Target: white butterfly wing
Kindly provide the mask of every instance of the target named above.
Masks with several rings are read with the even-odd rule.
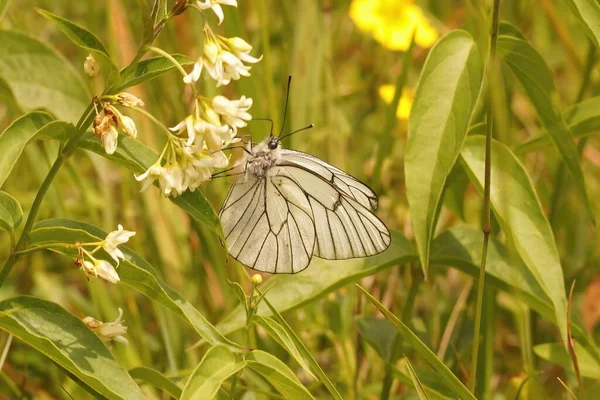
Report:
[[[315,230],[309,200],[296,182],[277,167],[271,169],[268,177],[261,179],[249,175],[237,177],[223,205],[220,216],[228,249],[231,256],[253,269],[273,273],[296,273],[306,268],[310,262],[315,244]]]
[[[281,158],[280,165],[291,165],[303,168],[321,177],[327,181],[340,192],[348,197],[352,198],[371,211],[375,211],[378,206],[377,196],[372,189],[357,179],[336,167],[331,165],[320,159],[309,154],[289,149],[281,149]]]
[[[312,212],[316,235],[316,244],[313,255],[321,258],[337,260],[369,256],[383,252],[389,246],[391,239],[388,229],[372,212],[372,208],[376,201],[375,195],[368,187],[349,175],[326,163],[313,157],[309,160],[303,157],[299,163],[296,151],[289,155],[286,150],[278,164],[302,189],[309,201]],[[352,180],[354,191],[344,186],[340,187],[335,180],[337,176],[342,176],[348,181]],[[353,196],[357,191],[362,194]],[[330,171],[329,176],[324,170]]]

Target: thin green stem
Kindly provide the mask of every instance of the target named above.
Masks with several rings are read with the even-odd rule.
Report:
[[[147,50],[154,52],[166,58],[167,59],[181,72],[183,76],[187,76],[188,74],[183,67],[173,56],[161,49],[153,46],[148,46]]]
[[[482,226],[483,236],[483,242],[482,255],[478,280],[477,298],[473,342],[472,358],[471,363],[470,388],[475,395],[480,339],[480,334],[485,278],[485,273],[488,247],[491,230],[491,206],[490,202],[491,186],[492,144],[494,120],[492,93],[493,83],[495,76],[496,51],[499,26],[500,0],[494,0],[492,15],[492,21],[490,35],[490,43],[486,70],[488,85],[487,101],[488,105],[485,156],[484,189],[484,213]]]
[[[0,356],[0,372],[2,369],[4,364],[10,348],[12,343],[13,335],[9,334],[6,341],[1,355]]]
[[[169,135],[167,136],[171,136],[178,137],[172,133],[164,124],[151,114],[145,110],[141,108],[135,107],[128,107],[131,109],[137,112],[142,114],[148,118],[167,133]]]

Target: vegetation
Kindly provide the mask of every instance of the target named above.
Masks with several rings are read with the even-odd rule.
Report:
[[[598,50],[600,43],[600,7],[595,0],[450,0],[240,1],[227,0],[0,1],[0,329],[0,398],[14,399],[226,399],[409,399],[541,399],[594,398],[600,378],[599,277],[600,156],[596,134],[600,129]],[[313,123],[315,127],[284,139],[283,146],[313,154],[366,182],[380,195],[377,214],[393,234],[389,249],[371,258],[336,261],[314,258],[307,270],[293,275],[257,274],[227,255],[218,211],[233,181],[222,173],[244,155],[240,138],[259,142],[272,131],[288,133]],[[285,119],[287,76],[293,76]]]

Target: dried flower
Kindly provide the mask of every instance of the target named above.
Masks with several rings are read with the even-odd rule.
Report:
[[[117,93],[116,98],[118,103],[126,107],[142,107],[146,104],[143,101],[134,95],[127,92],[122,92],[118,94]]]

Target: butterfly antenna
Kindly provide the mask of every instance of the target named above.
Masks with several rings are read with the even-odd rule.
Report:
[[[270,124],[270,135],[272,138],[273,134],[273,131],[274,123],[272,119],[268,118],[252,118],[252,121],[268,121]]]
[[[286,97],[283,120],[281,127],[280,133],[279,133],[278,137],[280,137],[285,125],[288,108],[290,89],[292,77],[290,74],[288,77],[288,81]]]
[[[311,124],[305,127],[292,132],[283,136],[278,138],[278,140],[283,140],[283,139],[292,135],[299,132],[310,129],[314,127],[314,124]]]

